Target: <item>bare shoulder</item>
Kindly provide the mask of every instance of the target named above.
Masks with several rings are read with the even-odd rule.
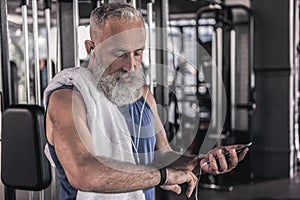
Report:
[[[48,111],[50,108],[50,110],[54,108],[58,108],[60,107],[64,109],[64,110],[72,106],[76,105],[77,106],[84,106],[84,102],[82,97],[80,93],[74,90],[66,89],[59,89],[61,90],[57,90],[52,93],[49,99],[48,107]]]
[[[82,96],[77,92],[73,90],[67,89],[60,89],[62,90],[57,90],[52,93],[49,99],[48,107],[47,111],[51,114],[55,113],[59,113],[61,115],[66,115],[71,114],[68,112],[72,112],[74,106],[74,108],[79,108],[83,106],[84,104],[82,98]]]
[[[57,126],[63,127],[72,125],[73,122],[74,124],[74,116],[80,116],[84,118],[85,118],[85,115],[86,111],[84,103],[82,97],[79,92],[74,91],[69,89],[62,89],[53,92],[50,97],[49,100],[47,111],[47,123],[54,124]]]
[[[49,106],[51,106],[51,104],[55,104],[58,105],[67,103],[67,104],[71,103],[72,100],[77,100],[82,99],[82,98],[79,92],[74,91],[76,90],[64,89],[59,89],[61,90],[57,90],[52,93],[49,99]]]

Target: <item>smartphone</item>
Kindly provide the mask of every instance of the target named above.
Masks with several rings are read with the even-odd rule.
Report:
[[[249,142],[249,143],[242,145],[236,148],[236,153],[238,154],[244,150],[246,148],[251,146],[252,144],[252,142]],[[229,152],[225,152],[224,155],[227,161],[229,159],[230,155],[230,153]],[[215,157],[216,160],[218,160],[218,157]],[[207,161],[208,165],[210,162],[211,161]]]
[[[236,148],[236,152],[239,153],[245,149],[246,148],[251,146],[252,144],[252,142],[249,142],[249,143],[242,145]]]
[[[236,148],[236,153],[239,154],[241,152],[246,148],[251,146],[252,144],[252,142],[249,142],[249,143],[242,145]],[[225,152],[227,153],[224,153],[225,158],[228,159],[230,157],[230,153],[229,152]]]

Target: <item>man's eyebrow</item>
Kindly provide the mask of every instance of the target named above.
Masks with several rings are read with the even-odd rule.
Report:
[[[127,53],[131,51],[125,49],[119,48],[114,48],[116,49],[112,49],[111,52],[112,53],[116,53],[118,52]],[[139,48],[132,51],[138,51],[146,49],[145,48],[145,46],[143,46]]]
[[[140,48],[135,50],[135,51],[144,50],[145,48],[145,46],[143,46]]]
[[[119,52],[129,52],[127,50],[119,48],[116,48],[111,50],[112,53]]]

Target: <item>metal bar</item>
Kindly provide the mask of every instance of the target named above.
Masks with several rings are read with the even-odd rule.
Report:
[[[149,54],[149,76],[150,88],[153,93],[153,86],[152,81],[153,83],[151,72],[152,74],[152,50],[151,46],[153,34],[152,35],[153,21],[153,2],[148,2],[147,5],[147,14],[148,32],[148,36]]]
[[[40,190],[39,196],[40,194],[39,198],[40,200],[44,200],[45,198],[45,191],[43,189],[41,192]]]
[[[34,40],[33,41],[34,47],[35,73],[35,103],[41,106],[42,105],[41,98],[41,82],[40,73],[39,54],[39,50],[38,39],[39,41],[38,32],[38,15],[37,0],[32,0],[32,7],[33,27],[33,36]],[[40,200],[44,200],[44,190],[40,191],[39,192],[39,196]],[[34,199],[34,193],[32,192],[30,192],[30,199]]]
[[[221,10],[222,8],[222,6],[218,4],[210,4],[210,5],[202,7],[201,8],[197,10],[196,15],[196,23],[197,25],[198,21],[201,17],[204,12],[212,11],[217,10]]]
[[[51,174],[52,178],[51,187],[51,198],[52,200],[56,200],[57,199],[56,196],[56,191],[57,193],[56,186],[56,168],[52,166],[51,167]]]
[[[9,58],[8,35],[7,11],[7,0],[1,0],[0,3],[0,36],[1,34],[0,41],[1,64],[2,74],[2,84],[3,100],[3,104],[5,110],[11,103],[12,101],[12,90],[10,78],[11,76],[11,70]]]
[[[220,52],[216,52],[218,51],[218,35],[217,30],[219,29],[216,29],[216,30],[212,37],[212,58],[211,79],[212,84],[211,91],[211,125],[212,129],[216,131],[216,135],[217,133],[218,121],[218,110],[220,110],[217,103],[219,87],[218,80],[219,80],[218,76],[218,72],[217,68],[219,67],[219,63],[218,56]],[[198,9],[195,15],[196,25],[196,35],[198,43],[200,44],[199,31],[199,19],[201,19],[203,13],[222,9],[221,5],[215,4],[210,4],[210,5],[202,7]],[[201,64],[200,63],[198,56],[197,57],[197,65]]]
[[[50,44],[51,46],[50,39],[50,33],[51,23],[50,12],[50,8],[46,8],[45,11],[45,22],[46,30],[47,46],[47,77],[48,82],[49,84],[52,79],[53,75],[53,73],[52,64],[50,54]]]
[[[169,9],[169,0],[161,0],[162,19],[162,32],[161,32],[163,40],[162,43],[162,49],[163,51],[167,50],[167,46],[168,36],[167,29],[169,18],[168,19]],[[168,54],[165,52],[162,53],[163,57],[163,73],[162,82],[164,87],[163,90],[163,104],[162,104],[166,109],[169,102],[169,92],[167,88],[167,82],[168,70],[166,66],[168,65]],[[168,119],[166,115],[164,119]],[[166,126],[168,125],[166,124],[165,124]]]
[[[59,22],[58,24],[59,38],[58,38],[60,46],[59,54],[58,55],[60,59],[60,64],[58,67],[62,69],[72,67],[74,67],[76,63],[75,62],[75,56],[73,48],[74,49],[75,48],[74,43],[75,45],[74,39],[75,41],[74,34],[74,24],[73,16],[74,18],[73,11],[73,3],[74,2],[70,1],[59,0],[58,2],[57,0],[58,10],[58,16]]]
[[[178,20],[185,19],[185,20],[189,19],[194,20],[195,18],[195,14],[193,13],[180,13],[176,14],[170,14],[169,16],[170,20]]]
[[[251,81],[250,83],[249,90],[250,90],[249,101],[250,102],[254,104],[255,104],[254,94],[255,86],[255,81],[254,64],[254,17],[250,9],[247,9],[247,10],[249,14],[250,25],[249,30],[249,77]],[[250,127],[250,124],[249,125]]]
[[[211,97],[211,122],[212,128],[216,128],[217,111],[216,107],[217,109],[217,57],[216,48],[217,50],[216,43],[216,33],[215,31],[212,37],[212,65],[211,74],[212,78]]]
[[[47,46],[47,70],[48,80],[47,78],[48,84],[49,84],[52,79],[53,75],[52,62],[51,63],[50,48],[50,44],[51,46],[50,39],[51,21],[51,17],[50,13],[52,4],[51,5],[51,0],[45,0],[45,22],[46,28]],[[52,178],[51,185],[51,199],[57,199],[56,194],[56,170],[51,165],[51,174]],[[54,71],[58,71],[57,68],[57,66],[55,66],[56,70]],[[57,49],[59,49],[58,47]]]
[[[217,117],[217,123],[216,121],[217,128],[220,128],[224,125],[220,124],[222,123],[222,117],[223,113],[222,112],[223,96],[222,89],[223,83],[222,79],[223,63],[223,32],[222,27],[217,27],[216,30],[216,51],[217,55],[216,59],[217,63],[217,89],[216,87],[217,93]]]
[[[35,73],[35,100],[36,104],[41,105],[41,94],[40,75],[40,70],[39,59],[39,55],[38,36],[38,24],[37,5],[37,0],[32,0],[32,8],[33,26],[33,37],[34,51],[34,55]]]
[[[34,77],[35,83],[35,103],[39,105],[41,105],[41,89],[40,74],[39,55],[38,36],[38,16],[37,12],[38,12],[37,4],[37,0],[32,0],[32,9],[33,27],[33,36],[34,54],[35,78]],[[32,200],[34,199],[34,193],[35,192],[31,191],[29,193],[29,199]]]
[[[73,20],[74,42],[74,59],[75,67],[80,67],[79,52],[78,35],[79,18],[79,13],[78,0],[73,0]]]
[[[248,76],[249,76],[250,83],[248,87],[249,94],[248,99],[249,102],[254,104],[253,107],[255,107],[254,92],[255,86],[255,82],[254,63],[254,17],[252,12],[250,8],[249,8],[244,5],[230,5],[232,6],[228,6],[232,9],[240,9],[244,10],[247,14],[248,15],[249,27],[249,33],[248,31],[249,37],[248,41],[249,45],[249,60],[248,58],[249,66],[249,72]]]
[[[62,68],[61,65],[61,47],[62,49],[61,44],[61,36],[60,29],[61,25],[60,14],[61,16],[60,11],[59,7],[60,7],[59,3],[58,1],[57,8],[58,6],[56,14],[57,16],[57,21],[56,19],[57,27],[57,32],[56,49],[56,56],[55,73],[56,73],[60,72]]]
[[[169,92],[167,87],[167,78],[166,80],[168,70],[167,69],[167,65],[168,61],[167,56],[168,56],[166,51],[167,49],[167,40],[168,36],[167,31],[168,13],[169,9],[169,4],[168,0],[157,0],[154,5],[156,17],[155,16],[156,22],[156,26],[160,28],[157,29],[156,38],[156,63],[158,63],[158,67],[156,71],[156,80],[157,84],[155,90],[155,96],[157,100],[157,103],[164,107],[165,108],[167,108],[168,104],[168,96]],[[160,110],[159,114],[162,118],[167,120],[167,116],[165,113],[168,113],[168,110],[164,113]],[[165,123],[165,129],[168,130],[168,125],[169,124]]]
[[[234,9],[240,9],[244,10],[247,14],[248,16],[249,26],[248,35],[249,35],[248,39],[248,43],[249,47],[248,46],[249,56],[248,61],[249,65],[248,70],[248,78],[249,82],[248,87],[248,106],[244,107],[249,110],[248,111],[248,130],[251,130],[251,120],[252,110],[254,110],[256,106],[254,95],[255,89],[255,81],[254,64],[254,17],[253,13],[250,8],[247,7],[243,5],[232,5],[229,7],[233,10]],[[280,69],[277,70],[280,71],[284,71],[286,70]],[[255,71],[258,71],[257,68]]]
[[[25,75],[25,79],[26,97],[26,102],[29,103],[30,103],[30,77],[29,60],[29,52],[28,35],[28,30],[27,13],[27,4],[23,4],[22,7],[22,18],[23,20],[22,25],[24,44],[24,57]]]
[[[231,131],[234,131],[235,129],[235,121],[236,103],[235,99],[236,93],[235,95],[236,79],[236,73],[235,75],[236,67],[236,61],[235,57],[236,53],[236,32],[233,28],[230,32],[230,89],[231,87],[230,91],[231,109],[231,118],[230,116],[231,124]]]
[[[134,8],[136,8],[137,3],[136,0],[132,0],[131,3]]]
[[[299,29],[300,23],[300,1],[296,1],[294,7],[294,11],[295,15],[294,19],[295,27],[294,33],[299,33],[295,35],[294,41],[295,45],[294,54],[295,74],[294,73],[295,79],[294,78],[295,85],[294,90],[294,94],[296,94],[295,100],[294,107],[295,112],[294,113],[296,125],[295,126],[295,151],[298,152],[296,155],[298,163],[300,161],[300,157],[299,128],[299,75],[300,55],[300,27]]]
[[[34,199],[34,192],[33,191],[29,191],[29,199],[32,200]]]
[[[46,0],[44,1],[45,9],[45,22],[46,28],[47,46],[47,65],[48,85],[52,79],[53,75],[52,62],[51,63],[50,50],[50,44],[51,46],[50,39],[51,39],[50,36],[51,20],[50,13],[52,5],[51,0]],[[51,187],[51,192],[50,196],[52,200],[56,200],[57,199],[56,196],[56,172],[55,168],[51,166],[51,174],[52,178]]]
[[[299,140],[295,142],[296,134],[294,129],[298,124],[299,123],[295,121],[295,105],[297,101],[296,99],[298,99],[298,95],[294,95],[299,91],[295,91],[295,87],[296,88],[295,84],[299,84],[300,83],[295,83],[295,72],[298,73],[296,70],[295,59],[296,55],[295,50],[296,52],[296,44],[295,35],[300,33],[296,31],[296,20],[295,22],[296,15],[295,11],[296,1],[294,0],[290,0],[289,3],[289,52],[289,62],[290,68],[292,72],[290,75],[290,80],[289,87],[290,92],[289,96],[290,100],[289,101],[291,106],[289,110],[290,121],[289,126],[289,136],[291,139],[289,140],[290,152],[290,163],[289,161],[290,166],[292,166],[290,169],[289,174],[291,178],[296,174],[297,170],[297,162],[295,162],[295,157],[299,157],[298,156],[295,149],[295,143],[299,143]]]

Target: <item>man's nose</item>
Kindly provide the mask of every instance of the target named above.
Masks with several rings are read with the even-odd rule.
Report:
[[[126,59],[125,63],[123,65],[123,70],[126,71],[135,71],[137,66],[137,63],[134,56],[133,52],[131,52],[127,54],[125,59]]]

